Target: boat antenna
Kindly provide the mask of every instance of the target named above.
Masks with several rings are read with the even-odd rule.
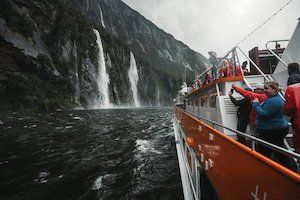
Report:
[[[280,12],[294,0],[291,0],[289,1],[283,6],[278,10],[270,17],[261,24],[251,32],[245,37],[234,46],[239,46],[241,43],[247,39],[258,30],[263,26],[274,17]]]

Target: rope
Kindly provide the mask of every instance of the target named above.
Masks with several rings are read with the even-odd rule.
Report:
[[[255,29],[245,37],[239,42],[234,46],[237,46],[247,39],[258,30],[263,26],[274,17],[280,12],[294,0],[291,0],[288,2],[282,7],[277,11],[270,17],[261,24]]]

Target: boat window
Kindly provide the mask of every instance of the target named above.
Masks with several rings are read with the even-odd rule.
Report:
[[[207,107],[207,97],[202,97],[201,100],[201,107]]]
[[[209,102],[209,107],[216,108],[216,95],[212,95],[211,97],[210,95]]]
[[[199,99],[197,97],[195,100],[195,106],[199,106]]]

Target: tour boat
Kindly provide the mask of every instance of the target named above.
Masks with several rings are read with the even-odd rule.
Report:
[[[288,76],[287,69],[287,63],[296,62],[300,63],[300,22],[298,21],[296,28],[284,51],[278,54],[278,44],[281,40],[267,42],[267,52],[258,52],[255,58],[262,61],[270,57],[280,60],[275,69],[269,69],[269,73],[263,73],[264,69],[249,57],[237,46],[230,51],[224,58],[229,58],[233,71],[231,76],[223,77],[213,80],[204,80],[210,69],[203,72],[191,87],[183,84],[175,103],[175,115],[173,124],[183,191],[185,199],[265,199],[300,199],[300,181],[299,166],[300,154],[293,152],[293,148],[289,141],[293,134],[288,135],[285,142],[287,148],[282,148],[262,140],[247,133],[236,131],[237,118],[236,113],[237,107],[233,105],[228,95],[233,83],[240,87],[250,87],[254,84],[276,79],[285,90]],[[255,151],[255,146],[257,142],[290,157],[294,162],[295,170],[289,169]],[[251,64],[252,70],[258,71],[259,75],[245,75],[242,71],[237,74],[240,65],[237,53],[243,54]],[[237,141],[237,134],[246,138],[249,145],[243,145]],[[276,50],[269,48],[271,43],[276,44]],[[243,97],[236,93],[234,95],[237,99]]]

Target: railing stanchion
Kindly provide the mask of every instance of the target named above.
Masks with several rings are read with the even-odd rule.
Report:
[[[254,150],[255,150],[255,141],[253,140],[251,140],[251,149]]]

